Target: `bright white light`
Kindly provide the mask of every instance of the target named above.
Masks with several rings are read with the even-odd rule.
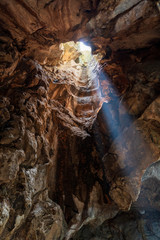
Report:
[[[91,53],[91,47],[90,47],[86,45],[82,42],[81,41],[79,45],[80,47],[80,51],[90,51]]]

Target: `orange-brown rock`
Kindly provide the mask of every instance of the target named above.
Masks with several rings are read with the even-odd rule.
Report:
[[[159,25],[160,15],[159,1],[143,0],[107,0],[79,0],[41,0],[0,0],[0,7],[0,240],[47,240],[70,239],[81,240],[128,239],[133,240],[137,239],[155,240],[160,238],[159,225],[159,193],[160,181],[159,177],[160,137],[160,103],[159,98],[160,58],[159,49],[160,29]],[[92,48],[92,54],[85,58],[80,50],[72,42],[82,40]]]

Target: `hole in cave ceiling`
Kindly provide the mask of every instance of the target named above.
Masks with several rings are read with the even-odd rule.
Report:
[[[71,42],[61,43],[60,45],[60,49],[62,52],[60,63],[65,63],[69,62],[73,63],[72,60],[76,63],[82,66],[87,66],[93,59],[93,58],[98,61],[103,57],[99,54],[95,55],[92,54],[92,50],[90,46],[87,45],[83,42],[82,41],[78,42],[70,41]]]
[[[72,116],[76,117],[76,119],[84,121],[87,126],[91,125],[98,112],[101,107],[103,100],[99,83],[98,70],[99,66],[99,62],[102,57],[100,54],[93,55],[91,47],[86,45],[82,42],[78,42],[70,41],[71,42],[61,43],[59,47],[61,54],[58,64],[53,69],[54,74],[54,78],[52,82],[50,90],[51,92],[51,98],[59,101],[69,112]]]

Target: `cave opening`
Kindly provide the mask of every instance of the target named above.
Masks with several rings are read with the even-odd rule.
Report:
[[[55,66],[50,68],[54,74],[53,79],[50,85],[50,93],[51,99],[55,99],[55,94],[56,97],[69,112],[76,121],[81,122],[82,125],[86,127],[91,127],[95,119],[98,112],[101,107],[104,100],[101,89],[99,79],[100,59],[101,61],[102,55],[100,54],[93,54],[91,47],[84,44],[84,42],[77,42],[71,41],[69,42],[61,43],[59,47],[61,53],[59,61]]]
[[[70,61],[73,60],[77,63],[82,66],[84,65],[85,66],[90,62],[92,57],[93,57],[92,52],[92,51],[91,47],[87,45],[82,41],[77,42],[69,41],[71,42],[61,43],[60,46],[60,50],[62,50],[62,54],[61,58],[62,62],[66,62],[65,63]]]

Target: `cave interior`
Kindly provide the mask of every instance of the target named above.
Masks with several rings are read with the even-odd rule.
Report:
[[[160,79],[160,0],[13,0],[0,0],[0,7],[0,240],[160,240]]]

